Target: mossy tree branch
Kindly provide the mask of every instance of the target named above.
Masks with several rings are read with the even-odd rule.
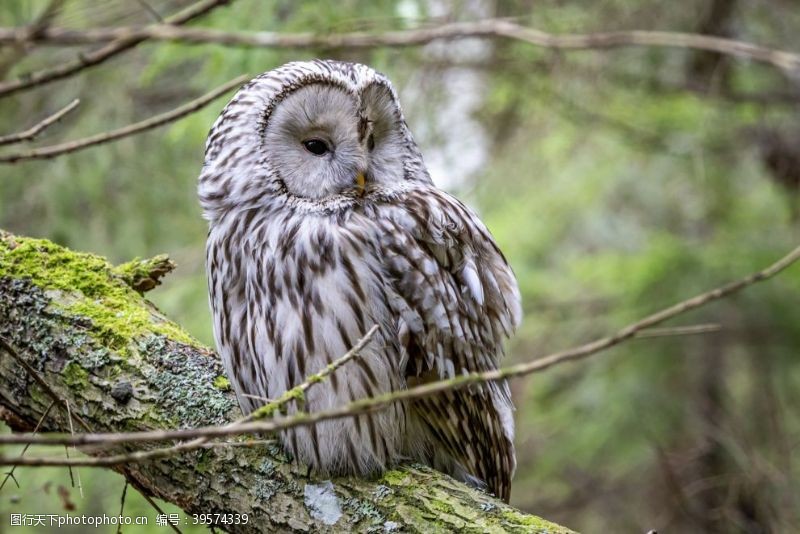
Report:
[[[138,258],[120,265],[114,268],[114,273],[118,275],[132,288],[141,293],[149,291],[161,284],[161,279],[175,269],[176,265],[165,253],[151,258],[142,259]]]
[[[241,416],[234,396],[227,385],[219,359],[150,304],[132,285],[152,265],[144,261],[117,269],[98,256],[72,252],[49,242],[0,233],[0,334],[23,360],[96,432],[137,431],[227,424]],[[233,446],[201,448],[165,458],[117,467],[139,491],[175,503],[189,513],[248,513],[247,525],[229,525],[230,530],[244,532],[272,531],[435,532],[440,531],[511,532],[571,532],[564,528],[522,513],[489,496],[427,468],[417,466],[398,468],[374,480],[339,478],[327,481],[308,475],[305,468],[289,461],[274,444],[238,439]],[[6,351],[0,351],[0,415],[14,430],[32,430],[53,401],[31,374]],[[70,431],[65,411],[53,409],[41,424],[41,431]],[[85,449],[91,455],[117,454],[134,450],[131,444],[108,449]],[[158,270],[166,265],[162,259],[154,263]]]

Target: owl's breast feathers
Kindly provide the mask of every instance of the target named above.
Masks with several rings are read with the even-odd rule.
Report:
[[[374,324],[381,326],[378,334],[360,356],[308,392],[306,409],[315,411],[427,381],[496,368],[503,354],[502,344],[521,320],[519,294],[514,275],[482,222],[459,201],[427,184],[419,184],[390,200],[371,202],[369,198],[344,212],[303,213],[285,204],[230,214],[212,225],[208,245],[209,284],[218,345],[244,410],[248,412],[262,403],[257,397],[274,398],[346,352]],[[301,460],[327,473],[369,473],[406,459],[426,462],[459,478],[488,486],[489,490],[507,500],[514,466],[512,403],[506,383],[490,383],[453,391],[367,416],[323,423],[314,427],[286,432],[283,442]]]

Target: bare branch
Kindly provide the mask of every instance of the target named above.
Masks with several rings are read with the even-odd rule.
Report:
[[[800,71],[800,54],[766,47],[742,41],[700,34],[636,30],[579,34],[554,34],[526,27],[504,19],[489,19],[481,21],[454,23],[415,29],[375,33],[359,32],[325,35],[310,33],[285,34],[269,32],[230,32],[207,28],[190,28],[161,24],[139,27],[100,28],[84,30],[75,30],[60,28],[48,28],[36,35],[31,35],[19,28],[0,28],[0,43],[28,42],[32,39],[41,44],[72,45],[133,40],[137,42],[144,40],[179,42],[189,44],[215,44],[234,47],[291,48],[341,48],[345,49],[414,46],[438,40],[451,40],[475,37],[495,37],[519,40],[540,47],[562,50],[583,50],[641,46],[683,48],[710,51],[768,64],[788,72]]]
[[[173,122],[200,109],[222,95],[245,82],[250,76],[242,75],[220,86],[206,94],[179,107],[164,113],[118,129],[98,134],[85,138],[50,146],[37,148],[26,151],[0,156],[0,163],[14,163],[25,160],[46,159],[81,150],[89,147],[107,143]]]
[[[76,108],[80,103],[80,99],[76,99],[55,113],[47,117],[27,130],[17,133],[0,136],[0,145],[6,145],[35,139],[41,132],[57,122],[67,114]]]
[[[731,295],[753,284],[773,277],[800,259],[800,246],[768,267],[738,280],[683,301],[648,316],[623,328],[614,334],[570,349],[554,353],[535,360],[495,370],[458,376],[452,378],[356,401],[337,408],[311,413],[299,413],[292,416],[240,424],[235,426],[213,426],[184,430],[164,430],[124,433],[104,433],[77,435],[73,437],[62,435],[44,435],[20,434],[0,437],[0,444],[105,445],[124,443],[157,441],[203,437],[218,437],[250,433],[273,432],[301,426],[312,425],[322,421],[354,416],[373,412],[400,401],[412,400],[477,383],[495,381],[532,374],[566,362],[582,359],[620,344],[636,337],[639,333],[680,315]],[[122,456],[74,459],[67,462],[62,458],[23,458],[15,459],[0,457],[0,465],[60,465],[105,466],[134,461],[133,453],[123,460]]]
[[[163,17],[159,14],[157,10],[152,7],[146,0],[136,0],[139,5],[155,20],[161,23],[164,23]]]
[[[26,74],[17,79],[8,82],[0,83],[0,97],[5,96],[27,89],[69,77],[87,68],[100,64],[148,39],[146,35],[120,38],[114,38],[105,46],[96,50],[82,53],[74,60],[46,69]],[[231,0],[201,0],[164,20],[165,24],[180,25],[207,13],[215,8],[228,3]],[[16,29],[27,35],[26,41],[38,41],[51,30],[46,27]]]
[[[73,488],[76,486],[75,481],[75,477],[77,477],[77,486],[79,490],[80,497],[83,498],[84,497],[82,485],[79,472],[76,469],[74,474],[71,466],[68,466],[71,483]],[[69,425],[70,435],[74,435],[74,431],[73,420],[69,403],[68,401],[64,401],[67,409],[67,420]],[[65,454],[68,461],[69,459],[69,447],[65,445]]]
[[[677,327],[651,328],[637,332],[636,337],[641,338],[668,337],[690,335],[695,335],[721,331],[721,326],[713,323],[703,324]]]
[[[127,490],[129,483],[126,477],[120,500],[120,509],[119,516],[123,516],[124,512],[124,508]],[[119,524],[116,531],[116,534],[122,534],[121,524]]]

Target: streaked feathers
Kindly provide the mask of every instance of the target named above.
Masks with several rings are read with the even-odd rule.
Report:
[[[520,322],[521,312],[516,279],[485,226],[470,209],[432,184],[388,80],[366,66],[329,61],[291,63],[260,76],[242,88],[224,110],[210,132],[198,191],[210,228],[207,245],[207,271],[216,342],[244,413],[259,406],[258,398],[275,398],[346,352],[376,323],[381,328],[360,356],[308,392],[304,408],[312,411],[335,407],[353,400],[461,374],[498,368],[504,340]],[[291,430],[281,435],[285,447],[300,460],[327,474],[376,473],[395,463],[412,460],[426,463],[467,481],[484,486],[507,501],[514,467],[513,408],[507,383],[482,384],[405,404],[367,416],[324,422],[314,427]],[[335,130],[327,142],[344,148],[321,160],[297,150],[290,135],[310,129],[303,120],[321,130],[327,101],[304,101],[316,98],[336,99]],[[355,136],[364,113],[374,114],[375,147],[362,148]],[[344,190],[367,160],[370,180],[363,198]],[[283,168],[293,162],[320,173],[319,190],[308,196],[317,174],[296,178],[298,169]],[[305,107],[281,114],[280,130],[270,130],[272,114],[280,105]],[[331,90],[301,93],[306,86],[325,83]]]

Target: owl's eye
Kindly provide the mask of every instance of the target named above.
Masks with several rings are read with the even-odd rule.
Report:
[[[374,135],[370,134],[367,141],[367,147],[369,151],[372,151],[375,147],[375,142]]]
[[[302,141],[302,143],[305,148],[314,155],[321,156],[329,152],[329,148],[327,144],[323,141],[319,139],[310,139]]]

